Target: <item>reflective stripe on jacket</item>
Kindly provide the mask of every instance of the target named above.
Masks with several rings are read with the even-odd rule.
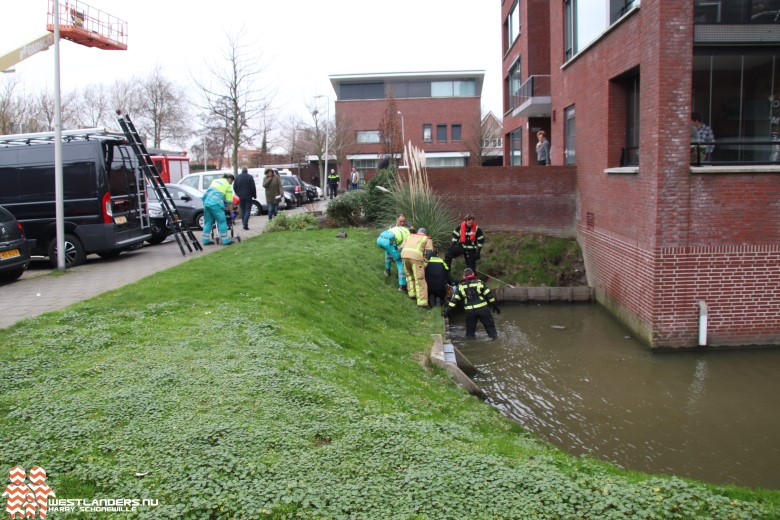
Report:
[[[228,179],[222,178],[214,180],[204,194],[202,198],[205,205],[214,206],[225,206],[225,203],[232,203],[233,196],[232,186]]]
[[[433,250],[433,245],[432,240],[427,235],[416,233],[414,234],[410,234],[404,241],[402,245],[401,254],[402,258],[421,261],[426,259],[424,253],[427,250]]]
[[[450,308],[455,308],[461,300],[464,305],[464,310],[468,311],[484,307],[489,304],[495,303],[495,297],[487,286],[479,278],[468,278],[459,282],[457,289],[449,303]]]
[[[394,226],[389,229],[393,234],[395,238],[397,244],[400,246],[404,241],[410,234],[409,229],[403,226]]]
[[[475,224],[475,229],[473,230],[469,229],[466,235],[466,241],[461,243],[462,247],[465,249],[481,249],[484,244],[484,235],[482,229]],[[458,225],[453,231],[451,240],[452,244],[460,243],[461,235],[461,225]]]

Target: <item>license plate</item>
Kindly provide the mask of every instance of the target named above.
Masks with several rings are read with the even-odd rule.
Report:
[[[20,256],[20,251],[17,249],[13,249],[11,250],[5,251],[1,251],[0,254],[0,258],[2,259],[6,259],[18,257]]]
[[[124,216],[117,216],[115,219],[115,223],[118,224],[126,224],[127,220],[128,219]]]

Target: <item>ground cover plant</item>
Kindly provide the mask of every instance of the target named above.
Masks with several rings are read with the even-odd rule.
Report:
[[[441,331],[440,315],[417,308],[383,276],[383,258],[373,230],[349,229],[347,238],[337,238],[335,229],[266,233],[66,309],[32,318],[3,331],[0,353],[0,468],[42,466],[58,498],[157,498],[159,505],[126,516],[133,518],[659,518],[773,518],[777,513],[778,493],[708,486],[678,479],[628,473],[599,462],[569,456],[535,438],[485,404],[454,386],[446,374],[423,363],[433,334]]]

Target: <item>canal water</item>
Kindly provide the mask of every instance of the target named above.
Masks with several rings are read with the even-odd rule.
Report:
[[[511,304],[502,305],[502,315],[495,316],[500,338],[491,343],[479,324],[476,339],[466,341],[463,315],[450,316],[451,340],[479,370],[474,379],[488,397],[490,403],[534,433],[572,454],[588,454],[630,470],[682,476],[713,483],[780,489],[780,350],[654,353],[634,339],[626,329],[597,304]]]

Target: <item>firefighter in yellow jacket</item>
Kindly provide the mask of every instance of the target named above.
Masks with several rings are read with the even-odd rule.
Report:
[[[426,228],[420,228],[417,232],[409,235],[402,244],[401,254],[407,279],[408,294],[410,298],[415,299],[418,307],[429,308],[428,297],[428,290],[425,275],[425,267],[433,252],[433,244],[431,238],[427,236]]]

